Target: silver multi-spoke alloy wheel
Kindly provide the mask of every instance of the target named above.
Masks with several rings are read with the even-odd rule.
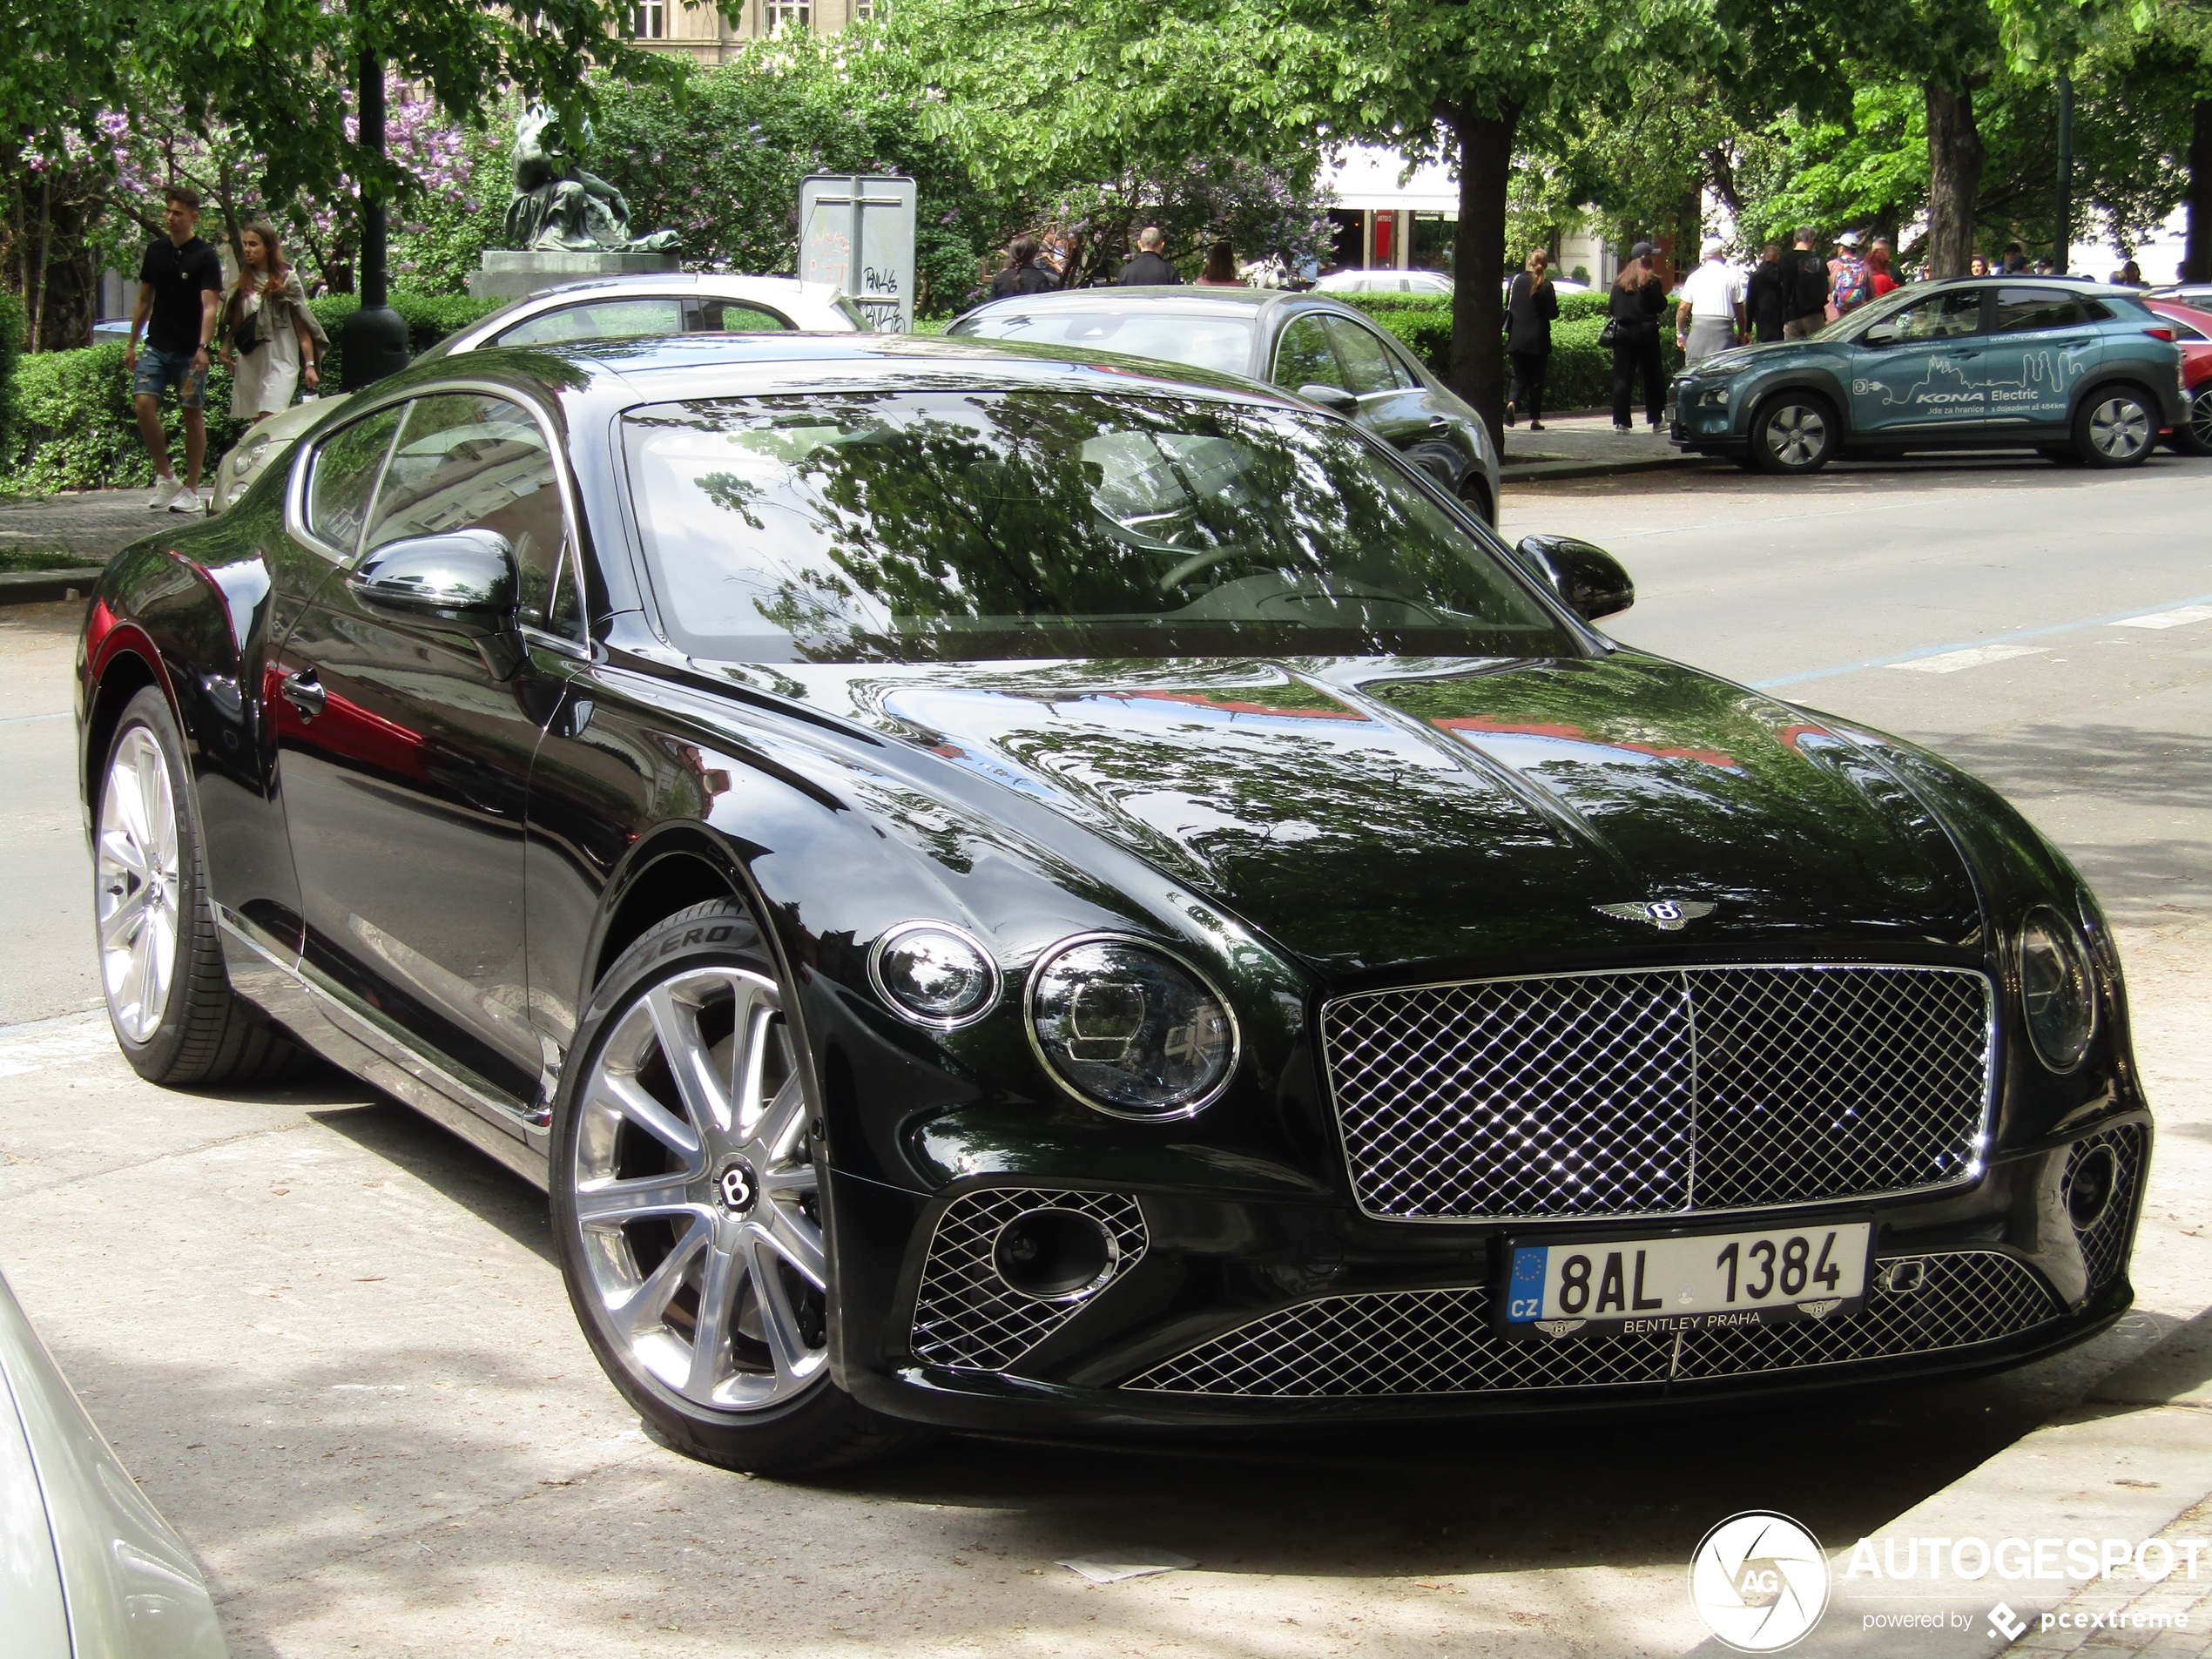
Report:
[[[604,1332],[636,1367],[698,1409],[746,1413],[792,1402],[826,1375],[827,1273],[809,1116],[776,983],[754,971],[718,964],[688,968],[651,985],[617,1015],[577,1096],[574,1150],[568,1171],[582,1264]]]
[[[2148,450],[2156,437],[2156,428],[2150,414],[2137,398],[2124,392],[2099,398],[2088,413],[2087,439],[2103,459],[2114,462],[2130,462]]]
[[[176,975],[179,941],[179,854],[177,810],[168,765],[154,735],[144,725],[132,725],[116,744],[102,792],[96,853],[96,917],[105,995],[114,1024],[130,1042],[150,1043],[161,1024]]]
[[[2197,454],[2212,455],[2212,383],[2195,390],[2189,405],[2188,428]]]

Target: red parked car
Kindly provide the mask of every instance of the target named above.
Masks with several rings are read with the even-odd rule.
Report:
[[[2177,452],[2196,455],[2212,455],[2212,311],[2165,300],[2147,297],[2145,304],[2171,327],[2183,353],[2183,380],[2188,405],[2188,421],[2168,432],[2166,440]]]

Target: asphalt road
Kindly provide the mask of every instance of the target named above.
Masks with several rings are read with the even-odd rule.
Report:
[[[1507,529],[1574,531],[1614,549],[1637,576],[1642,600],[1615,625],[1621,637],[1921,739],[1999,779],[2085,867],[2122,928],[2144,1066],[2164,1128],[2136,1272],[2142,1312],[2088,1348],[2002,1379],[1693,1419],[1507,1425],[1135,1449],[949,1440],[897,1464],[807,1486],[740,1479],[687,1463],[646,1440],[592,1366],[561,1293],[538,1195],[422,1121],[341,1079],[318,1091],[217,1097],[152,1090],[119,1062],[96,1007],[66,718],[67,619],[56,607],[0,619],[0,1264],[124,1458],[210,1567],[237,1655],[854,1653],[1253,1656],[1684,1653],[1701,1639],[1681,1589],[1689,1552],[1711,1523],[1744,1507],[1778,1507],[1843,1543],[1932,1496],[2210,1302],[2212,981],[2212,464],[2164,460],[2121,479],[2005,462],[1849,470],[1787,486],[1719,469],[1520,489],[1507,501]],[[1129,1545],[1178,1550],[1199,1568],[1099,1588],[1055,1563]],[[2121,1458],[2083,1478],[2156,1481]]]

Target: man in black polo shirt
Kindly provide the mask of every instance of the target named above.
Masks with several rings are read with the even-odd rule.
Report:
[[[165,192],[165,239],[153,243],[145,254],[125,366],[133,375],[134,404],[139,431],[158,475],[148,508],[185,512],[206,509],[199,492],[206,439],[203,405],[211,343],[216,332],[224,276],[216,250],[195,235],[199,199],[190,187],[174,184]],[[180,483],[172,472],[160,416],[160,395],[172,385],[176,388],[185,433],[186,480]],[[140,330],[145,333],[145,349],[140,353]]]

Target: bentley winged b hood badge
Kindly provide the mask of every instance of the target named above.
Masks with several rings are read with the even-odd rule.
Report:
[[[1594,907],[1602,913],[1625,921],[1649,922],[1662,931],[1679,931],[1689,921],[1710,914],[1716,907],[1710,902],[1689,900],[1659,900],[1647,902],[1608,904]]]

